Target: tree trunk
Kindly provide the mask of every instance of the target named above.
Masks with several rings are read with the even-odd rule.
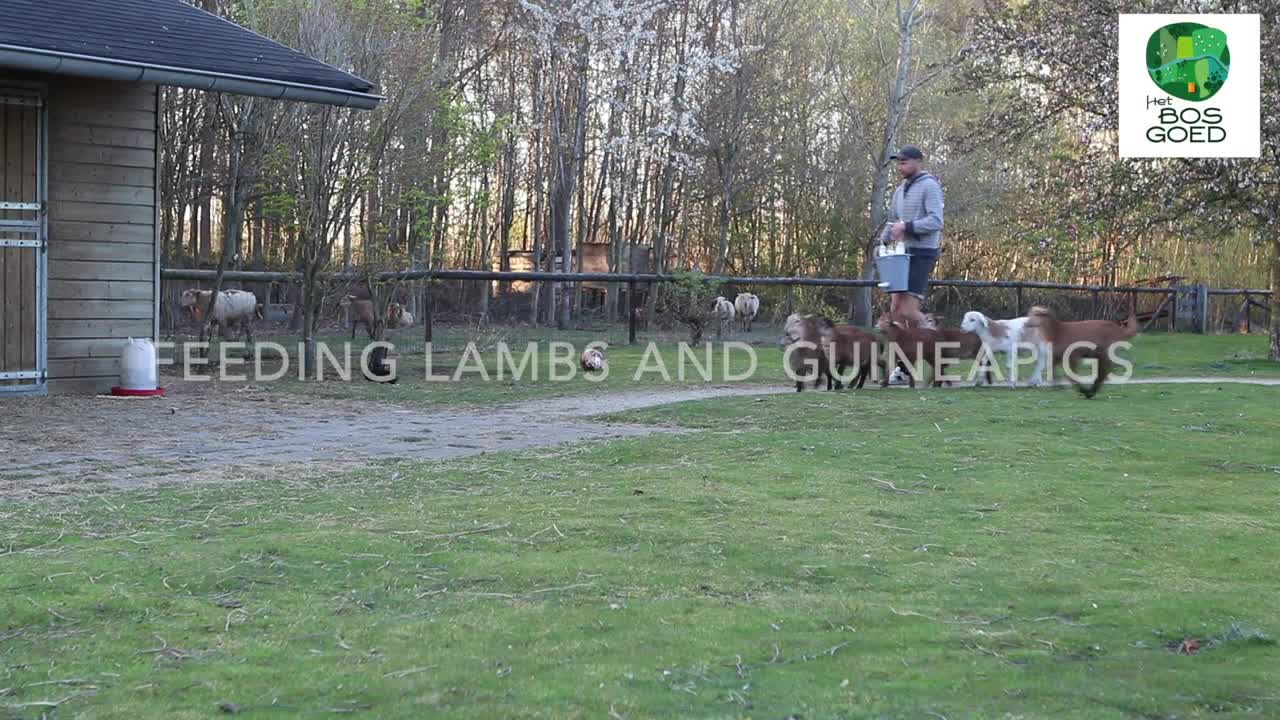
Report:
[[[1269,231],[1273,234],[1272,242],[1271,283],[1270,322],[1270,357],[1272,361],[1280,362],[1280,232],[1273,228]]]

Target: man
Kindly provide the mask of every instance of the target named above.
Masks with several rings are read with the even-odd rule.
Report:
[[[881,243],[891,244],[902,240],[910,257],[908,287],[907,291],[891,293],[890,313],[893,318],[913,326],[920,326],[925,322],[921,307],[926,295],[929,277],[939,257],[944,213],[944,194],[940,183],[934,176],[923,170],[923,153],[915,145],[906,145],[890,158],[897,162],[897,170],[903,181],[895,191],[890,206],[889,220],[880,238]]]

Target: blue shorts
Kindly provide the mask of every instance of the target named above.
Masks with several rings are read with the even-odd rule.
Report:
[[[926,299],[929,277],[937,262],[940,252],[937,248],[908,248],[908,254],[910,255],[907,293],[912,295],[922,300]]]

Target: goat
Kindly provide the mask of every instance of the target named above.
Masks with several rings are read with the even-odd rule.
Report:
[[[367,299],[362,299],[354,295],[348,295],[341,301],[340,306],[349,308],[351,312],[351,337],[354,341],[357,326],[363,325],[370,339],[375,339],[373,300]],[[398,303],[389,303],[384,314],[384,328],[389,329],[398,329],[411,327],[414,322],[413,316]]]
[[[829,318],[819,317],[818,322],[819,331],[823,339],[823,350],[829,364],[835,367],[835,388],[842,389],[846,368],[858,366],[858,373],[848,385],[852,388],[863,388],[866,379],[870,374],[873,362],[883,372],[885,368],[880,355],[879,339],[857,327],[850,325],[835,325]]]
[[[946,354],[947,361],[945,365],[949,366],[952,362],[964,359],[979,359],[980,369],[988,385],[992,384],[992,375],[989,364],[989,354],[983,353],[983,343],[981,337],[977,334],[964,328],[958,329],[946,326],[942,317],[935,314],[925,315],[926,323],[923,327],[934,330],[941,336],[941,341],[953,344]],[[946,381],[946,385],[951,385],[951,381]]]
[[[1035,356],[1036,363],[1029,384],[1034,386],[1041,384],[1047,352],[1040,334],[1035,327],[1028,327],[1029,318],[1025,316],[1006,320],[994,320],[977,311],[968,311],[961,322],[961,329],[978,335],[987,350],[982,361],[985,366],[994,352],[1005,352],[1009,359],[1009,369],[1008,382],[1011,387],[1017,387],[1017,361],[1019,350],[1028,345]],[[987,370],[987,382],[991,384],[990,371]]]
[[[1123,322],[1105,320],[1061,321],[1046,307],[1034,306],[1029,313],[1027,326],[1038,329],[1054,365],[1068,363],[1073,367],[1082,359],[1094,359],[1096,363],[1096,374],[1092,385],[1087,387],[1070,377],[1077,390],[1088,399],[1095,397],[1111,370],[1111,353],[1114,346],[1135,336],[1139,331],[1134,299],[1131,298],[1128,318]]]
[[[211,324],[218,326],[220,335],[225,339],[225,333],[230,326],[238,325],[242,330],[243,336],[252,344],[252,320],[262,318],[262,307],[254,293],[242,290],[222,290],[214,301]],[[197,322],[203,321],[213,290],[187,289],[181,296],[180,305],[188,310]]]
[[[814,389],[818,388],[823,376],[827,377],[827,390],[833,389],[833,379],[827,357],[823,351],[822,333],[819,321],[813,316],[794,313],[788,317],[784,326],[784,333],[778,344],[788,351],[789,366],[793,377],[797,378],[795,384],[797,392],[802,392],[805,380],[799,379],[805,374],[814,373]],[[793,349],[787,348],[794,343],[805,343]]]
[[[936,344],[943,341],[943,336],[936,330],[925,327],[909,327],[894,319],[888,314],[883,314],[877,325],[888,341],[891,350],[896,346],[901,359],[905,359],[908,364],[906,370],[909,386],[914,389],[916,368],[922,358],[932,367],[934,378],[932,385],[938,386],[942,383],[937,378],[940,373],[939,366],[943,368],[955,359],[954,353],[942,353]],[[889,378],[886,374],[881,383],[882,388],[889,384]]]
[[[734,303],[739,322],[739,327],[749,333],[751,329],[752,322],[759,312],[760,302],[758,297],[751,293],[739,293],[736,297]]]

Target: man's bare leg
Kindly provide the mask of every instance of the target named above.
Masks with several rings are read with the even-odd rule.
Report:
[[[921,309],[921,303],[920,299],[908,293],[899,293],[891,294],[891,316],[898,321],[912,327],[922,327],[925,321]]]

